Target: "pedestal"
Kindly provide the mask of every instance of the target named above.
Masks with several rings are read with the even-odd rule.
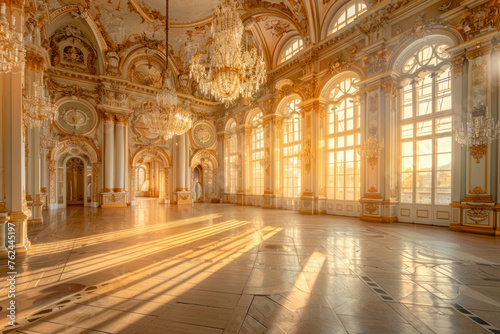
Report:
[[[127,204],[128,192],[103,192],[100,194],[101,202],[101,208],[126,208]]]

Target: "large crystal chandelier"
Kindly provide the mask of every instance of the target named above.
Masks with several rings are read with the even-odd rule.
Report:
[[[33,82],[34,89],[33,93],[23,98],[24,119],[26,124],[29,128],[40,127],[43,121],[47,119],[50,123],[55,120],[57,113],[57,108],[51,103],[50,98],[46,93],[45,86],[41,83]]]
[[[0,7],[0,73],[11,72],[13,67],[18,67],[22,65],[24,56],[21,34],[15,31],[15,20],[13,17],[11,25],[9,25],[6,14],[6,4],[1,2]]]
[[[494,119],[488,116],[488,108],[484,105],[479,105],[474,108],[471,117],[467,122],[467,129],[464,128],[463,124],[456,134],[455,139],[458,143],[464,146],[468,146],[470,154],[479,163],[481,158],[487,153],[487,148],[490,143],[499,138],[500,132],[500,123],[496,123]]]
[[[165,81],[162,87],[157,94],[157,105],[154,106],[151,111],[145,114],[145,124],[149,127],[151,132],[161,136],[166,140],[176,135],[180,135],[188,131],[192,126],[192,121],[190,113],[183,108],[178,106],[177,95],[175,91],[171,86],[169,81],[170,73],[168,69],[168,49],[169,45],[168,40],[168,31],[169,1],[167,0],[166,3],[166,24],[165,28],[166,40],[166,46]]]
[[[257,49],[253,48],[249,51],[242,51],[243,24],[237,12],[237,4],[235,0],[223,0],[215,11],[212,27],[213,46],[214,50],[211,59],[204,59],[200,53],[196,53],[191,59],[191,75],[198,83],[202,92],[228,105],[239,97],[248,98],[254,94],[266,80],[266,66],[261,56],[257,55]]]

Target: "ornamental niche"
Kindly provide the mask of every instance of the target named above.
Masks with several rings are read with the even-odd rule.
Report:
[[[89,40],[79,28],[74,26],[69,25],[65,27],[58,29],[52,36],[50,40],[51,56],[50,54],[52,66],[65,68],[77,71],[87,72],[91,74],[96,74],[96,69],[95,64],[97,59],[97,55]]]

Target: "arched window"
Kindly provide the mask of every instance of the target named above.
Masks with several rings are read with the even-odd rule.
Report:
[[[353,102],[358,89],[353,85],[358,81],[355,78],[349,77],[342,79],[336,84],[329,96],[330,101],[332,102],[328,111],[327,122],[327,145],[328,173],[327,198],[337,200],[356,201],[360,199],[360,159],[358,153],[360,146],[360,122],[359,107]]]
[[[355,20],[359,16],[363,13],[367,11],[366,3],[360,0],[351,1],[342,7],[339,11],[334,17],[332,21],[333,23],[330,28],[330,34],[335,32],[341,29],[349,24]]]
[[[301,38],[296,38],[289,42],[284,50],[281,54],[279,64],[283,63],[288,60],[292,58],[295,54],[304,48],[303,41]]]
[[[402,100],[400,117],[401,161],[400,165],[401,203],[431,205],[448,205],[451,201],[452,132],[452,115],[451,76],[448,61],[448,55],[444,50],[450,46],[440,43],[422,46],[405,59],[400,72],[407,77],[402,80],[401,96]]]
[[[285,109],[283,112],[284,117],[283,124],[283,197],[296,198],[300,196],[301,174],[301,166],[299,158],[299,153],[301,149],[301,116],[298,112],[297,105],[302,101],[298,99],[294,99],[286,105]]]
[[[263,165],[264,159],[264,128],[262,124],[262,112],[258,112],[253,118],[251,122],[252,127],[251,144],[251,163],[252,189],[252,195],[263,195],[264,191],[264,169]]]
[[[229,133],[229,138],[228,147],[226,153],[226,192],[228,193],[235,194],[237,191],[237,183],[238,169],[237,171],[238,158],[237,135],[235,131],[236,129],[236,124],[233,120],[228,129]]]
[[[144,185],[146,184],[147,178],[147,174],[146,167],[143,165],[141,165],[138,169],[137,171],[136,180],[137,183],[136,188],[137,191],[146,191],[149,189],[143,189],[145,188]]]

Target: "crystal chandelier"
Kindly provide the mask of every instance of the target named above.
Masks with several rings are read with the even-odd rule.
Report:
[[[168,79],[170,77],[168,67],[168,49],[169,45],[168,40],[168,17],[169,1],[167,0],[166,3],[166,24],[165,28],[166,40],[166,46],[165,81],[162,87],[158,92],[156,97],[157,103],[151,110],[145,114],[145,123],[150,129],[152,133],[162,136],[165,140],[169,139],[175,135],[180,135],[188,131],[192,126],[192,121],[190,113],[178,105],[177,95],[174,89],[172,88]]]
[[[359,155],[367,158],[368,164],[372,169],[377,165],[378,158],[384,147],[384,142],[379,142],[378,138],[376,134],[376,129],[372,128],[370,130],[370,134],[358,152]]]
[[[0,73],[4,73],[11,72],[13,67],[19,67],[23,64],[24,56],[21,34],[15,31],[15,19],[12,17],[12,24],[9,25],[6,15],[6,4],[1,2],[0,7]]]
[[[488,145],[493,141],[499,138],[500,132],[500,122],[496,124],[494,119],[488,116],[488,108],[483,105],[479,105],[473,108],[472,117],[467,122],[467,129],[465,129],[463,124],[456,134],[455,139],[457,142],[463,146],[468,146],[471,156],[476,159],[477,163],[479,163],[481,158],[486,154]]]
[[[145,118],[145,123],[151,132],[162,136],[166,140],[171,138],[175,135],[180,135],[184,133],[192,127],[192,122],[191,115],[183,107],[172,107],[167,110],[155,105]]]
[[[26,97],[23,98],[24,119],[26,124],[29,128],[40,127],[43,121],[47,119],[50,123],[55,120],[57,113],[57,108],[50,102],[50,97],[46,95],[45,87],[43,83],[39,83],[33,82],[34,92]]]
[[[235,0],[223,0],[215,11],[212,26],[212,32],[214,51],[211,59],[204,59],[200,53],[196,53],[192,58],[191,62],[190,73],[199,85],[202,92],[228,105],[239,97],[250,98],[266,80],[266,66],[261,56],[257,55],[257,49],[253,48],[249,51],[242,51],[243,24],[237,12],[237,4]]]
[[[45,121],[43,124],[41,128],[40,135],[40,145],[42,149],[42,151],[48,152],[49,149],[55,147],[58,141],[58,140],[57,136],[52,134],[51,131],[51,126],[49,122]]]

